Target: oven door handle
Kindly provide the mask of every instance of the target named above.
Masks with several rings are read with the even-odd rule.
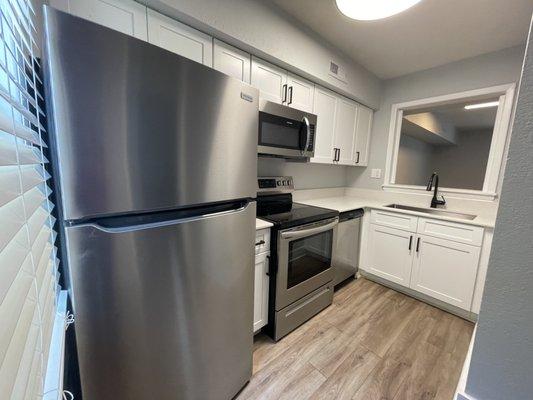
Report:
[[[338,223],[338,219],[336,217],[335,220],[326,224],[311,228],[291,231],[282,232],[280,235],[282,239],[296,239],[305,237],[327,231],[335,227]]]
[[[305,116],[304,116],[302,120],[306,127],[306,141],[303,149],[302,150],[302,155],[304,155],[307,151],[310,143],[311,135],[311,131],[309,119]]]

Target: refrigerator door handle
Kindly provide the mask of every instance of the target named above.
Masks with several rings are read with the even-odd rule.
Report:
[[[196,221],[204,220],[210,218],[240,213],[248,209],[253,202],[248,202],[237,208],[233,208],[221,211],[192,215],[194,216],[186,216],[179,218],[170,218],[155,222],[136,223],[125,223],[121,226],[107,226],[99,221],[94,221],[77,225],[75,226],[90,226],[101,231],[108,233],[120,233],[133,232],[141,230],[151,229]]]

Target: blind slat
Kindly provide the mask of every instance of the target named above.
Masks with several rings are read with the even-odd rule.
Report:
[[[17,198],[1,207],[0,208],[0,225],[2,228],[0,231],[0,253],[7,246],[10,241],[14,239],[17,233],[25,225],[25,214],[23,201],[21,197],[17,197]]]
[[[15,278],[27,260],[28,256],[28,246],[27,233],[21,230],[16,235],[6,246],[0,253],[0,264],[2,267],[2,279],[0,279],[0,304],[1,304]]]
[[[31,261],[31,257],[27,257],[14,280],[11,284],[9,289],[0,306],[0,319],[4,321],[2,330],[0,330],[0,365],[5,366],[5,358],[7,354],[17,327],[21,324],[25,324],[23,317],[23,308],[26,303],[31,300],[35,304],[37,299],[35,293],[29,293],[36,288],[31,286],[34,282]],[[0,393],[4,393],[0,388]]]
[[[46,130],[42,123],[46,116],[43,108],[42,81],[39,75],[41,65],[36,56],[40,39],[36,38],[37,30],[34,22],[35,14],[31,0],[1,0],[0,5],[0,221],[2,228],[0,235],[0,319],[2,326],[0,333],[0,396],[7,396],[12,399],[40,399],[43,394],[43,378],[48,355],[52,321],[55,315],[57,284],[57,250],[54,244],[56,234],[52,229],[55,219],[50,214],[54,206],[49,200],[51,191],[46,182],[50,177],[44,165],[48,162],[41,151],[47,146],[43,139]]]

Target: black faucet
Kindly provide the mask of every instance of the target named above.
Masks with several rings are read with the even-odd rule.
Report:
[[[431,191],[432,189],[433,181],[434,183],[434,192],[433,197],[431,201],[431,208],[437,208],[438,205],[445,205],[446,203],[444,196],[441,195],[442,200],[439,200],[437,194],[438,194],[439,178],[437,172],[433,172],[433,173],[430,178],[426,189],[427,191]]]

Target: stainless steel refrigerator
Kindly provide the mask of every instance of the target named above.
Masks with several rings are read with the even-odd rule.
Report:
[[[59,194],[58,200],[69,287],[73,302],[82,393],[85,400],[208,399],[231,399],[250,378],[252,369],[253,286],[258,106],[258,93],[256,89],[204,66],[147,43],[47,7],[45,14],[46,47],[45,66],[51,134],[52,165]]]

